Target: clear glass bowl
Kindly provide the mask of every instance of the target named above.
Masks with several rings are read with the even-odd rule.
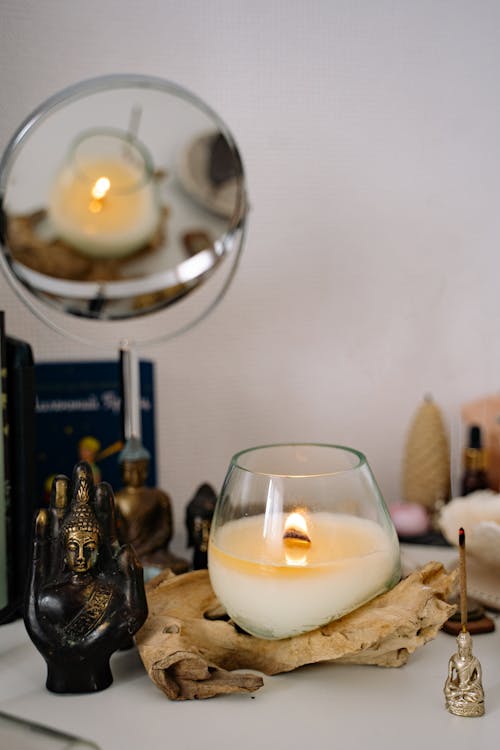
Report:
[[[213,589],[233,621],[250,634],[265,639],[282,639],[315,629],[353,610],[394,585],[400,579],[400,562],[398,538],[383,499],[364,454],[350,448],[320,444],[289,444],[256,447],[236,454],[231,461],[216,508],[211,528],[209,548],[209,572]]]

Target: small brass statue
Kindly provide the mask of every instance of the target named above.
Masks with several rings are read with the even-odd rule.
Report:
[[[444,689],[447,710],[456,715],[472,717],[484,715],[484,694],[482,683],[481,665],[478,660],[472,653],[472,639],[468,631],[463,631],[457,637],[458,651],[450,658],[447,678]]]
[[[459,544],[460,603],[460,611],[462,631],[457,636],[458,651],[449,659],[448,674],[444,688],[446,708],[454,715],[467,717],[476,717],[484,715],[484,692],[482,684],[482,669],[478,660],[472,653],[472,638],[467,629],[467,595],[465,533],[464,529],[460,527],[458,536]]]
[[[137,438],[131,437],[118,458],[122,466],[124,487],[116,493],[116,502],[118,511],[119,531],[121,538],[131,544],[145,569],[146,577],[151,577],[167,567],[177,574],[187,572],[188,563],[170,552],[168,548],[173,532],[173,523],[170,497],[160,489],[146,486],[150,455]]]
[[[186,524],[188,536],[188,546],[193,547],[193,570],[206,569],[208,565],[208,546],[211,523],[215,508],[217,497],[212,487],[208,484],[204,482],[198,489],[186,508]]]
[[[57,476],[53,482],[50,507],[39,511],[35,523],[32,564],[24,615],[25,623],[29,636],[46,661],[48,669],[46,687],[55,693],[84,693],[102,690],[112,683],[109,659],[115,651],[130,644],[131,638],[147,619],[147,609],[142,570],[130,545],[120,546],[116,533],[113,493],[109,485],[100,482],[95,488],[90,464],[81,461],[75,466],[72,487],[67,477]]]

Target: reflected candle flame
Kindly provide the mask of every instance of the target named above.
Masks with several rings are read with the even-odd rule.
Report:
[[[96,181],[91,190],[91,195],[92,199],[89,205],[89,210],[93,213],[99,213],[102,209],[104,200],[111,187],[111,183],[108,178],[103,176]]]
[[[92,197],[97,200],[103,199],[108,192],[111,185],[110,180],[106,177],[100,177],[95,183],[91,191]]]

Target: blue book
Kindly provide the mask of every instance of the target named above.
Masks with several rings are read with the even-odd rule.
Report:
[[[86,460],[93,466],[95,479],[109,482],[115,491],[123,486],[121,471],[118,459],[123,442],[121,399],[121,376],[119,361],[91,361],[93,362],[43,363],[35,364],[36,396],[36,431],[37,497],[39,508],[47,504],[53,477],[59,473],[71,477],[74,465],[80,460]],[[156,471],[153,362],[140,361],[142,440],[151,456],[148,480],[149,485],[156,486]]]

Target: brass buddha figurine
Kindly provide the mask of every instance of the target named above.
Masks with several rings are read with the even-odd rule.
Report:
[[[113,496],[110,486],[102,482],[95,488],[90,465],[82,461],[75,466],[72,488],[67,477],[59,476],[54,480],[49,509],[39,510],[35,523],[32,564],[24,615],[25,623],[29,636],[48,664],[46,688],[57,693],[82,693],[102,690],[112,683],[109,659],[115,651],[130,644],[131,637],[148,617],[142,570],[130,545],[121,546],[117,540]]]
[[[448,673],[444,689],[447,710],[456,715],[472,717],[484,715],[484,693],[482,683],[482,673],[481,666],[477,658],[472,654],[472,641],[470,633],[465,630],[457,635],[457,652],[450,658]]]
[[[145,570],[146,581],[167,567],[177,574],[188,571],[188,563],[168,550],[173,533],[173,523],[170,497],[160,489],[146,486],[149,467],[150,455],[137,438],[131,437],[118,457],[122,467],[124,487],[116,493],[119,533],[121,537],[132,545]]]

